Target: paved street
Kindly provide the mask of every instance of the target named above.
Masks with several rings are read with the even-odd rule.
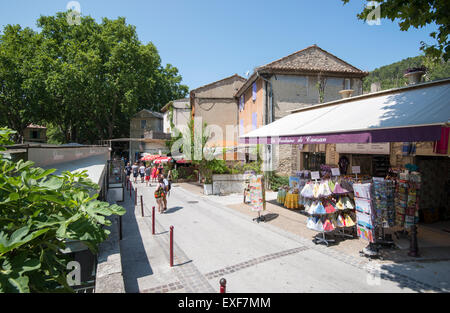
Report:
[[[414,264],[377,267],[378,262],[367,262],[321,245],[314,245],[309,238],[304,238],[266,223],[256,223],[248,216],[226,206],[232,197],[206,197],[174,185],[168,201],[168,211],[164,214],[156,214],[156,236],[151,235],[151,206],[156,205],[153,195],[153,188],[138,183],[138,196],[143,195],[146,217],[142,218],[139,197],[138,206],[134,207],[134,192],[132,198],[127,193],[125,205],[127,213],[123,218],[123,238],[121,242],[122,264],[126,292],[219,292],[219,279],[223,277],[227,280],[227,292],[274,292],[419,292],[442,291],[449,286],[438,279],[434,281],[425,280],[429,275],[414,274]],[[169,227],[174,225],[175,251],[174,268],[169,268]],[[447,262],[437,265],[438,270],[446,273]],[[450,277],[442,278],[448,282]],[[432,272],[434,267],[427,271]]]

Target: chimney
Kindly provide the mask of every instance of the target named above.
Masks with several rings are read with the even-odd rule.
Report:
[[[425,67],[421,67],[419,68],[411,68],[406,70],[404,76],[405,77],[407,77],[409,81],[409,85],[414,85],[420,83],[422,79],[422,76],[426,73],[426,69]]]

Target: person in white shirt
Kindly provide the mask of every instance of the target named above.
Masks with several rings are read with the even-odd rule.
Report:
[[[140,168],[139,166],[139,171],[141,179],[141,183],[144,183],[145,172],[145,168],[144,164],[141,164]]]

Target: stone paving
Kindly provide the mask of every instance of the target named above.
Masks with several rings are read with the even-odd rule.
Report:
[[[369,273],[378,273],[384,283],[386,291],[402,292],[446,292],[448,286],[441,281],[431,282],[419,275],[414,276],[403,267],[393,267],[345,253],[345,249],[330,248],[312,243],[311,239],[299,236],[269,223],[259,223],[249,222],[248,215],[229,207],[232,198],[207,197],[180,187],[171,189],[175,196],[169,199],[169,209],[166,214],[156,214],[156,236],[151,236],[151,207],[154,202],[152,189],[138,184],[138,194],[144,196],[145,218],[140,217],[140,200],[137,207],[127,208],[134,213],[142,243],[146,247],[147,257],[142,253],[123,256],[124,275],[127,292],[149,292],[153,293],[184,292],[207,293],[218,292],[218,280],[225,276],[234,278],[235,292],[241,292],[250,286],[257,288],[248,281],[250,276],[258,277],[255,280],[266,279],[255,273],[264,268],[280,271],[280,266],[274,267],[277,260],[303,259],[307,260],[316,253],[320,253],[322,262],[326,260],[335,266],[348,268],[344,271],[356,271],[354,277],[363,277]],[[169,238],[168,225],[176,223],[174,251],[174,267],[169,268]],[[144,256],[149,260],[151,271],[138,271],[140,277],[129,278],[127,274],[131,272],[126,266],[146,266]],[[310,277],[311,281],[304,286],[299,286],[291,292],[304,292],[313,291],[315,282],[320,285],[327,281],[316,281],[314,277]],[[256,231],[261,236],[266,236],[267,246],[256,244],[245,233],[251,234]],[[271,287],[280,292],[286,288],[281,277],[279,281],[271,281]],[[222,238],[215,233],[209,233],[204,230],[221,228],[220,233],[227,229],[227,237]],[[243,239],[241,243],[235,241],[236,233],[242,231]],[[341,289],[350,291],[358,287],[351,284]],[[300,264],[293,271],[309,271]],[[360,289],[370,292],[375,289],[362,285]],[[211,247],[205,239],[219,244]],[[324,291],[334,285],[323,285]],[[201,234],[196,232],[198,228],[204,228]],[[126,245],[127,235],[121,245]],[[335,287],[331,287],[330,292],[336,292]],[[137,238],[136,230],[134,236],[127,238]],[[288,285],[291,278],[285,278]],[[133,220],[130,213],[128,222]],[[305,257],[298,259],[297,254],[299,258],[305,252]],[[245,252],[241,258],[241,250]],[[261,254],[265,250],[270,253]],[[132,221],[129,226],[135,226]],[[135,259],[141,259],[139,264]],[[206,216],[199,215],[207,212]]]

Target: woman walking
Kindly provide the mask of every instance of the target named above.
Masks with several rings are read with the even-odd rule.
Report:
[[[156,165],[153,165],[153,167],[151,173],[152,182],[156,182],[157,180],[157,172],[156,174],[157,170]]]
[[[132,167],[132,170],[135,184],[137,183],[137,179],[139,170],[139,168],[137,164],[137,163],[136,161]]]
[[[166,210],[165,205],[165,186],[162,178],[159,178],[159,181],[154,194],[158,207],[158,212],[161,213],[162,213]]]

